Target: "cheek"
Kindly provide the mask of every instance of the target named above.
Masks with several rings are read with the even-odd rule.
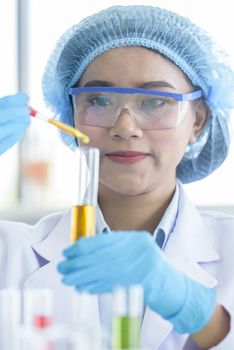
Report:
[[[183,156],[190,139],[192,132],[192,119],[188,118],[179,127],[172,129],[163,130],[159,131],[152,131],[150,137],[151,135],[151,144],[156,157],[159,161],[166,162],[170,161],[176,165],[179,163]]]

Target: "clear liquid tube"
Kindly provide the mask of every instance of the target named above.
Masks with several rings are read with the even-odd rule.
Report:
[[[0,334],[1,332],[0,341],[0,349],[5,350],[15,350],[15,335],[17,330],[20,325],[21,315],[21,299],[20,292],[18,289],[11,288],[7,289],[0,290]]]
[[[96,213],[98,189],[99,169],[99,150],[95,148],[85,147],[81,147],[76,150],[75,157],[76,166],[75,173],[74,200],[74,204],[72,209],[71,230],[71,241],[73,242],[77,241],[80,237],[87,237],[94,236],[95,234]]]
[[[52,325],[53,311],[53,292],[49,289],[42,289],[25,289],[23,294],[24,298],[24,326],[29,328],[40,329],[44,329]]]

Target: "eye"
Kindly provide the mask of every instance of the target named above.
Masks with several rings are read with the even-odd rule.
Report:
[[[104,107],[111,105],[112,105],[112,103],[111,99],[107,96],[103,95],[98,95],[100,96],[93,96],[88,99],[88,103],[93,106],[97,106]]]
[[[167,103],[168,102],[164,99],[160,97],[150,97],[142,100],[141,105],[144,109],[155,109],[161,107]]]

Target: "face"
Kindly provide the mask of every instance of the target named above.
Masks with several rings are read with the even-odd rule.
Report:
[[[109,128],[105,128],[75,124],[78,129],[89,136],[90,140],[89,146],[100,148],[100,177],[101,187],[124,195],[136,195],[150,192],[165,188],[175,183],[176,173],[176,168],[182,157],[189,142],[194,142],[196,134],[202,126],[196,123],[196,113],[191,102],[186,117],[178,127],[172,129],[156,130],[142,130],[131,116],[127,110],[123,109],[114,126]],[[144,48],[131,47],[113,49],[97,57],[88,67],[79,81],[79,86],[98,86],[104,84],[97,81],[105,82],[107,86],[140,88],[138,87],[152,88],[152,81],[155,89],[170,92],[187,93],[193,91],[193,87],[178,68],[159,54]]]

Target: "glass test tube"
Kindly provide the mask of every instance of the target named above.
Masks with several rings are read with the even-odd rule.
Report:
[[[74,290],[72,296],[72,324],[73,328],[77,333],[77,346],[81,349],[91,349],[93,344],[95,343],[96,338],[93,332],[93,321],[88,311],[92,302],[93,296],[87,292],[79,292]]]
[[[44,346],[48,344],[46,344],[44,339],[43,334],[41,334],[34,329],[21,326],[16,334],[16,345],[13,350],[48,350],[48,347]]]
[[[45,342],[44,346],[42,350],[77,350],[81,349],[88,350],[88,348],[86,347],[82,347],[83,343],[82,342],[78,343],[81,345],[80,349],[77,345],[76,333],[67,325],[63,324],[56,324],[45,331],[44,336],[44,342]]]
[[[44,329],[52,325],[53,301],[53,297],[51,289],[24,289],[24,325],[29,328]]]
[[[74,205],[72,209],[71,232],[71,241],[74,242],[82,237],[89,237],[95,235],[95,222],[96,216],[97,194],[98,190],[99,168],[99,150],[95,148],[81,147],[76,150],[75,158],[76,156],[76,164],[77,168],[75,174],[76,175],[75,182],[76,180],[75,189],[75,196]]]
[[[87,292],[79,292],[75,290],[73,291],[72,292],[72,322],[74,329],[87,329],[91,326],[92,328],[92,323],[90,324],[92,321],[88,312],[90,305],[92,301],[93,296]]]
[[[21,301],[20,290],[13,288],[5,289],[0,291],[0,331],[1,334],[0,339],[0,349],[9,350],[15,350],[15,334],[20,324],[21,314]]]
[[[96,295],[91,294],[85,291],[79,292],[77,290],[73,290],[72,295],[72,320],[73,330],[75,331],[75,335],[77,350],[86,350],[84,349],[93,350],[110,350],[109,344],[106,342],[110,339],[105,338],[107,336],[102,327],[99,328],[93,327],[93,318],[89,311],[92,305],[96,304]]]
[[[18,347],[13,350],[80,350],[78,349],[87,350],[91,348],[83,347],[78,348],[77,344],[83,345],[83,342],[77,343],[77,336],[75,332],[70,329],[67,325],[57,324],[46,329],[42,332],[38,330],[30,328],[24,327],[20,330],[19,336]]]
[[[112,336],[112,341],[113,349],[140,349],[140,336],[141,322],[143,306],[143,288],[139,285],[130,286],[128,290],[121,287],[116,288],[114,292],[113,299],[113,309]]]

